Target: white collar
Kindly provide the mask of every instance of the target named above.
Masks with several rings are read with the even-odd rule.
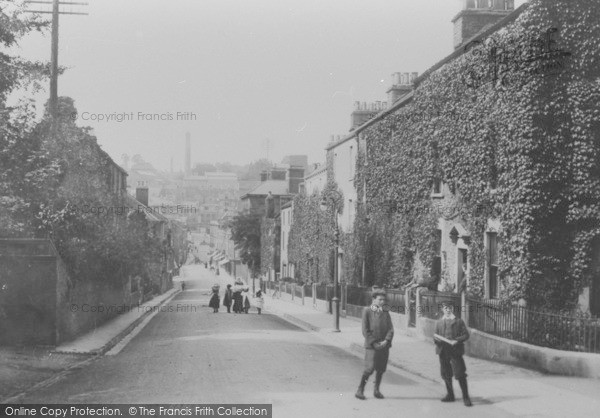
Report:
[[[456,316],[452,313],[448,316],[444,315],[443,318],[444,319],[448,319],[452,320],[456,319]]]

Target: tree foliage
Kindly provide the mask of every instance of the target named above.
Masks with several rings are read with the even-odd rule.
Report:
[[[231,238],[239,251],[241,261],[251,269],[252,274],[256,274],[261,269],[261,216],[250,213],[240,212],[233,218],[228,226],[231,231]]]
[[[109,282],[119,286],[130,275],[146,275],[145,265],[152,261],[157,261],[164,257],[164,245],[149,233],[148,225],[143,214],[128,215],[123,196],[112,191],[110,184],[110,158],[98,146],[96,138],[89,133],[89,129],[76,126],[70,115],[76,112],[72,99],[62,96],[59,100],[59,115],[54,132],[48,115],[30,131],[15,132],[15,140],[2,143],[0,158],[5,169],[2,174],[0,211],[8,221],[0,226],[0,235],[7,237],[29,237],[48,238],[53,241],[75,280],[92,280]],[[108,208],[116,209],[109,213]]]

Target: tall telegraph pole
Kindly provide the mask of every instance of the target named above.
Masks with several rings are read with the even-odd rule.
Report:
[[[53,0],[27,0],[23,3],[30,4],[35,4],[52,5],[52,10],[27,10],[27,12],[37,14],[52,14],[51,39],[51,70],[49,106],[53,122],[58,115],[58,54],[59,32],[59,14],[84,15],[88,15],[88,13],[67,11],[60,11],[60,5],[88,5],[88,2],[76,2]]]

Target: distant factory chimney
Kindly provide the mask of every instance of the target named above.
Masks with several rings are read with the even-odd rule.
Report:
[[[185,155],[185,176],[190,176],[191,174],[191,136],[189,132],[186,132],[186,136]]]

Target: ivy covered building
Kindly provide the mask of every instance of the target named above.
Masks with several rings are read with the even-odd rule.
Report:
[[[513,11],[513,1],[466,1],[454,20],[455,51],[417,77],[402,75],[389,92],[388,105],[368,115],[345,137],[327,147],[330,183],[344,194],[339,220],[343,230],[343,279],[351,283],[405,285],[412,281],[431,288],[457,292],[465,289],[470,296],[513,300],[531,306],[570,310],[578,308],[598,315],[600,308],[600,13],[597,1],[533,0]],[[301,231],[292,229],[290,236],[302,240]],[[359,105],[355,111],[369,110]]]

